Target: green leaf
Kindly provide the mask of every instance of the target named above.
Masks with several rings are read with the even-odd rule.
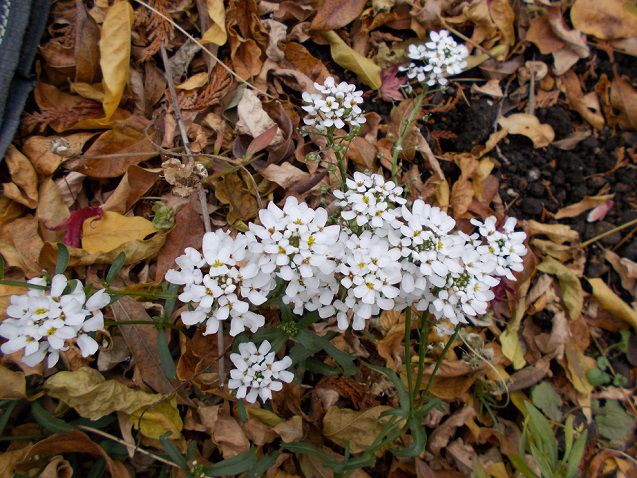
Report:
[[[342,368],[345,374],[350,376],[358,373],[358,369],[350,355],[342,351],[333,345],[327,338],[319,336],[307,330],[300,330],[295,339],[311,352],[314,353],[321,349],[322,349],[336,361]]]
[[[167,230],[172,228],[175,222],[175,216],[174,211],[171,207],[160,201],[154,203],[152,209],[154,216],[152,222],[155,228],[161,230]]]
[[[594,417],[601,435],[614,442],[621,443],[625,442],[631,435],[635,421],[633,417],[624,410],[619,401],[615,400],[606,400],[605,406],[601,407],[597,402],[593,404]]]
[[[171,316],[173,313],[176,305],[177,297],[177,293],[180,286],[177,284],[170,284],[167,288],[166,292],[173,296],[169,298],[165,301],[164,307],[163,320],[165,321],[169,321]]]
[[[596,367],[587,370],[586,375],[587,379],[591,385],[595,386],[595,387],[608,384],[611,380],[611,376],[607,373],[603,371]]]
[[[560,407],[562,400],[551,384],[547,382],[542,382],[533,388],[531,395],[531,399],[534,405],[542,411],[546,416],[555,421],[561,422],[562,418],[562,414]]]
[[[68,250],[66,246],[61,243],[57,243],[58,250],[56,263],[55,274],[63,274],[67,267],[69,262],[70,255]]]
[[[117,256],[110,267],[106,275],[105,280],[106,285],[110,285],[117,275],[125,263],[126,257],[125,253],[122,250]]]
[[[2,435],[10,417],[13,411],[19,402],[19,400],[14,400],[12,401],[3,401],[1,406],[3,410],[0,416],[0,435]]]
[[[526,463],[523,457],[516,455],[509,455],[508,457],[516,469],[521,473],[527,478],[539,478],[531,469]]]
[[[236,475],[244,472],[254,467],[257,461],[255,448],[251,448],[250,450],[233,457],[214,464],[204,469],[206,474],[206,475],[214,477],[230,475]]]
[[[610,363],[607,357],[600,355],[596,360],[597,366],[600,370],[604,371],[608,369],[610,367]]]
[[[176,369],[175,364],[170,351],[166,337],[164,331],[160,330],[157,334],[157,341],[160,363],[165,374],[168,379],[172,380],[176,380]]]
[[[587,436],[588,431],[586,429],[578,438],[575,443],[567,459],[568,466],[564,476],[564,478],[576,478],[579,474],[579,467],[584,455]]]
[[[246,423],[248,421],[249,417],[245,407],[244,402],[242,399],[238,399],[240,400],[237,400],[237,406],[239,417],[242,423]]]
[[[365,366],[371,369],[388,377],[393,384],[398,394],[400,405],[401,403],[401,410],[404,412],[409,412],[410,404],[409,395],[403,384],[401,380],[396,373],[392,370],[386,367],[373,365],[363,362]]]
[[[546,468],[551,468],[550,464],[557,464],[558,458],[558,443],[550,424],[544,416],[528,401],[524,403],[527,413],[527,418],[530,434],[530,440],[529,445],[532,451],[537,446],[540,448],[537,450],[538,456],[532,453],[541,469],[543,468],[542,463],[546,459]]]
[[[425,429],[420,422],[420,421],[416,416],[412,416],[409,420],[409,430],[410,430],[413,442],[409,447],[402,448],[392,451],[393,454],[398,457],[415,457],[420,455],[424,451],[427,441],[427,435]]]
[[[246,473],[245,478],[256,478],[260,477],[268,471],[276,462],[281,452],[276,450],[274,453],[267,455],[263,458],[257,461],[255,465],[251,470]]]
[[[184,470],[189,471],[189,466],[184,456],[180,452],[177,448],[175,444],[167,438],[168,432],[160,437],[160,442],[165,452],[167,453],[174,463]]]
[[[53,433],[66,433],[74,430],[74,427],[64,421],[53,416],[47,411],[37,402],[32,402],[31,407],[31,412],[36,421],[46,430]]]
[[[0,257],[0,280],[2,280],[4,279],[5,271],[5,262],[3,257],[1,255]]]

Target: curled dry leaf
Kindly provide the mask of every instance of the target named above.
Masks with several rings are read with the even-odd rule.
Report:
[[[61,371],[47,379],[44,386],[50,396],[60,400],[77,411],[81,417],[97,420],[116,411],[123,412],[133,417],[133,426],[140,429],[141,433],[152,438],[157,438],[166,432],[171,432],[178,436],[182,428],[182,422],[174,398],[170,399],[163,395],[149,393],[129,388],[118,380],[106,380],[97,370],[87,367],[83,367],[73,372]]]
[[[366,0],[325,0],[321,2],[316,15],[312,21],[310,29],[315,30],[335,30],[343,27],[359,17],[363,10]]]
[[[5,156],[5,161],[8,167],[12,182],[2,184],[3,193],[6,197],[31,209],[36,209],[38,202],[38,184],[37,173],[28,158],[12,145],[10,145]]]
[[[610,263],[621,278],[622,287],[633,296],[637,298],[637,263],[636,263],[625,257],[621,257],[612,251],[610,250],[604,250],[604,258]]]
[[[172,186],[172,191],[175,195],[186,198],[192,195],[199,187],[202,179],[207,177],[208,173],[205,167],[200,163],[195,161],[191,161],[187,164],[183,164],[178,158],[170,158],[162,163],[163,175],[166,182]]]
[[[80,155],[84,146],[96,133],[88,132],[90,133],[76,133],[64,136],[32,136],[26,139],[22,149],[24,153],[31,161],[34,167],[38,173],[49,176],[53,174],[63,162]]]
[[[592,296],[598,301],[602,308],[617,318],[622,320],[637,332],[637,311],[625,302],[616,294],[612,290],[602,279],[598,278],[587,279],[592,288]]]
[[[576,320],[581,314],[583,306],[583,291],[579,279],[579,274],[574,270],[569,268],[552,258],[548,257],[541,263],[536,268],[543,272],[554,275],[558,278],[559,284],[562,292],[562,296],[569,313],[571,319]]]
[[[532,141],[535,148],[545,147],[552,143],[555,137],[555,133],[552,127],[547,124],[542,124],[536,116],[524,113],[516,113],[505,118],[501,118],[497,121],[502,127],[508,130],[510,134],[520,134],[528,137]]]
[[[257,95],[250,89],[245,89],[237,108],[239,119],[236,126],[237,130],[240,134],[248,134],[254,138],[258,137],[277,124],[274,121],[265,111]],[[276,145],[280,144],[283,140],[283,134],[279,128],[271,144]]]
[[[619,117],[619,125],[626,130],[637,130],[637,90],[627,81],[625,77],[615,77],[611,84],[610,97],[612,106],[620,112]]]
[[[3,365],[0,365],[0,400],[17,400],[22,398],[26,398],[26,381],[24,373],[13,371]]]
[[[301,181],[306,181],[311,177],[310,173],[303,171],[295,166],[294,166],[288,162],[285,162],[280,165],[271,164],[259,172],[262,176],[272,182],[273,182],[286,189]]]
[[[208,15],[212,23],[208,29],[204,34],[201,40],[202,43],[213,43],[220,46],[225,44],[227,40],[226,24],[225,23],[226,14],[223,0],[206,0]]]

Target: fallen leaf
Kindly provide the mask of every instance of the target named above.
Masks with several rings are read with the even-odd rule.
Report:
[[[509,116],[500,118],[498,122],[502,127],[506,129],[512,134],[520,134],[528,137],[533,142],[534,148],[546,147],[554,141],[555,134],[552,127],[547,124],[541,124],[536,116],[524,113],[517,113]]]
[[[148,120],[140,119],[139,121],[128,126],[124,125],[102,133],[84,154],[81,160],[72,168],[83,174],[96,178],[107,178],[118,177],[124,174],[131,165],[135,165],[159,155],[155,147],[151,142],[144,131]]]
[[[553,216],[557,220],[568,218],[576,217],[584,212],[594,208],[602,204],[606,203],[614,197],[614,194],[607,194],[609,195],[593,196],[587,196],[577,203],[562,208]],[[593,222],[589,220],[588,222]]]
[[[576,0],[572,7],[570,12],[571,20],[575,28],[584,33],[592,35],[600,39],[609,40],[633,37],[637,31],[637,8],[634,3],[629,0]]]
[[[47,227],[48,225],[55,224],[61,219],[69,217],[69,210],[65,203],[61,192],[57,184],[49,177],[41,182],[39,190],[39,203],[35,213],[40,225],[41,236],[45,241],[55,242],[60,239],[61,234]]]
[[[219,416],[216,421],[212,436],[213,440],[220,448],[224,459],[233,457],[248,450],[250,444],[244,432],[239,424],[233,417],[227,416]]]
[[[309,27],[313,30],[336,30],[345,26],[354,20],[360,17],[366,2],[365,0],[323,0],[318,8],[317,13]]]
[[[280,165],[275,164],[271,164],[259,172],[266,179],[277,184],[285,189],[287,189],[299,181],[307,180],[311,176],[310,173],[303,171],[295,166],[288,162],[285,162]]]
[[[82,228],[82,249],[91,254],[110,252],[128,242],[138,240],[143,240],[148,236],[157,232],[157,231],[151,222],[144,218],[136,216],[124,216],[118,213],[110,211],[105,211],[101,218],[84,221]]]
[[[209,74],[206,72],[202,72],[193,75],[185,81],[174,87],[178,90],[184,90],[186,91],[198,89],[208,83],[209,78]]]
[[[28,158],[12,145],[9,145],[5,158],[5,163],[8,167],[12,182],[2,184],[3,193],[6,197],[23,205],[31,209],[36,209],[38,201],[38,178],[35,170]]]
[[[96,133],[90,132],[88,133],[76,133],[65,136],[32,136],[26,139],[23,145],[22,149],[24,153],[29,159],[38,173],[48,176],[52,175],[59,167],[62,163],[72,158],[80,155],[84,146]]]
[[[329,70],[327,69],[322,61],[315,57],[302,45],[296,42],[287,42],[283,48],[284,50],[285,58],[293,64],[295,68],[299,70],[313,81],[322,84],[327,77],[331,76]]]
[[[22,372],[13,371],[3,365],[0,365],[0,400],[18,400],[26,397],[26,383],[25,374]]]
[[[612,251],[608,249],[604,251],[604,258],[612,265],[614,269],[620,276],[622,287],[634,297],[637,297],[637,263],[636,263],[625,257],[621,257]]]
[[[449,441],[459,427],[463,426],[470,419],[476,416],[476,412],[472,407],[467,405],[457,411],[434,430],[428,440],[428,449],[432,451],[434,454],[439,455],[441,450],[448,445]]]
[[[606,400],[603,406],[598,403],[594,403],[593,410],[595,422],[601,435],[612,441],[613,446],[623,446],[630,437],[633,431],[635,424],[635,418],[624,409],[619,401],[615,400]]]
[[[76,430],[62,434],[55,434],[43,440],[28,448],[28,452],[20,464],[19,470],[28,469],[36,465],[45,457],[67,453],[79,453],[88,454],[94,457],[104,460],[106,468],[112,478],[130,478],[130,475],[123,463],[113,460],[100,445],[94,442],[84,433],[78,430]]]
[[[68,218],[62,222],[54,226],[45,226],[52,231],[64,231],[64,244],[73,247],[80,247],[81,245],[83,225],[86,220],[95,217],[102,217],[103,213],[102,209],[99,207],[95,207],[87,206],[87,207],[71,212]]]
[[[179,210],[175,217],[175,226],[168,234],[166,241],[159,253],[157,260],[155,276],[155,281],[162,281],[167,270],[175,266],[174,260],[183,253],[186,247],[200,248],[204,231],[203,221],[200,213],[196,211],[191,201]]]
[[[581,314],[583,306],[583,291],[579,280],[579,276],[574,270],[567,267],[550,257],[546,257],[544,261],[537,266],[537,270],[556,276],[558,280],[562,293],[563,300],[568,310],[571,319],[576,320]]]
[[[131,165],[128,169],[117,187],[102,206],[103,210],[117,212],[123,214],[130,210],[134,204],[142,198],[159,179],[159,174],[140,167],[136,165]]]
[[[529,235],[547,235],[554,243],[562,244],[565,242],[575,242],[579,240],[579,236],[578,232],[570,228],[569,226],[561,224],[546,224],[540,223],[534,220],[528,220],[526,226],[526,230]]]
[[[122,97],[129,78],[129,71],[131,47],[132,28],[134,20],[134,12],[132,6],[127,2],[117,2],[108,9],[102,27],[99,45],[100,53],[100,65],[102,72],[102,86],[104,93],[102,104],[104,112],[104,118],[83,120],[78,123],[75,127],[82,128],[100,127],[108,125],[117,109]]]
[[[589,396],[593,389],[587,378],[586,372],[591,368],[595,366],[595,360],[591,357],[585,356],[583,352],[579,349],[575,341],[571,340],[566,342],[565,347],[565,354],[566,364],[565,371],[570,381],[577,392],[587,397]]]
[[[277,124],[274,121],[264,110],[260,100],[252,90],[246,88],[240,101],[237,108],[239,119],[236,125],[237,131],[241,134],[248,134],[254,138],[258,137]],[[278,128],[276,134],[271,144],[274,145],[280,144],[283,140],[283,134]]]
[[[345,408],[332,407],[328,410],[323,419],[323,435],[334,442],[341,446],[345,446],[346,441],[352,453],[359,453],[366,450],[372,443],[379,432],[382,425],[386,419],[379,419],[380,414],[392,408],[385,406],[377,406],[360,411],[357,411]]]
[[[223,0],[207,0],[207,7],[208,15],[212,23],[212,24],[204,34],[201,40],[202,43],[213,43],[220,46],[225,44],[227,40],[226,24],[225,23],[226,14]]]
[[[623,77],[615,77],[611,84],[610,96],[612,106],[620,112],[619,117],[619,125],[626,130],[637,130],[637,90]]]
[[[303,421],[301,416],[296,415],[290,419],[284,422],[278,424],[273,427],[273,431],[279,435],[284,443],[288,443],[301,440],[303,436]]]
[[[542,382],[534,387],[531,393],[531,399],[534,405],[538,408],[549,418],[557,422],[561,422],[562,418],[562,413],[560,408],[562,404],[562,399],[549,382]]]
[[[592,288],[592,294],[601,307],[615,317],[622,320],[632,327],[637,332],[637,311],[627,304],[609,288],[601,278],[587,279]]]
[[[404,75],[398,75],[398,66],[393,66],[395,67],[385,69],[381,73],[381,79],[382,83],[381,90],[381,95],[384,101],[401,101],[404,97],[401,87],[406,84],[407,80]]]
[[[322,34],[330,45],[331,52],[333,60],[340,66],[356,74],[359,80],[371,88],[377,90],[382,86],[381,73],[380,67],[370,59],[363,56],[354,50],[345,43],[335,31],[327,31]]]
[[[158,439],[163,432],[169,431],[178,435],[182,427],[182,423],[176,405],[174,397],[169,400],[164,395],[154,394],[132,389],[117,380],[107,380],[96,370],[87,367],[83,367],[73,372],[61,371],[47,379],[44,386],[50,396],[60,400],[77,411],[80,416],[94,421],[117,411],[136,416],[136,420],[132,420],[133,426],[138,429],[148,437]],[[163,406],[163,413],[152,413],[154,408],[158,407],[160,402],[168,404]]]
[[[127,322],[144,321],[152,321],[143,304],[128,297],[123,297],[110,306],[115,320],[123,324],[120,328],[120,332],[130,351],[134,360],[135,366],[139,368],[141,380],[156,392],[169,394],[174,392],[174,388],[166,376],[161,365],[157,337],[159,333],[166,333],[151,325],[127,324]]]

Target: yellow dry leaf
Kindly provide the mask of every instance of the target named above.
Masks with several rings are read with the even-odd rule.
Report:
[[[509,116],[500,118],[498,122],[502,127],[506,129],[512,134],[520,134],[528,137],[533,142],[534,148],[546,147],[554,140],[555,134],[553,128],[547,124],[542,124],[536,116],[524,113],[517,113]]]
[[[0,399],[5,400],[14,400],[24,398],[26,397],[26,382],[24,373],[13,371],[2,365],[0,365]]]
[[[565,343],[565,350],[566,364],[565,371],[570,381],[578,392],[586,396],[590,394],[594,388],[587,379],[586,372],[595,366],[595,360],[591,357],[587,357],[578,347],[575,341],[570,340]]]
[[[102,103],[104,114],[103,118],[80,121],[75,127],[79,128],[90,128],[107,126],[110,122],[111,118],[117,109],[122,97],[129,78],[129,71],[132,27],[134,22],[134,11],[128,1],[119,1],[109,7],[102,26],[99,43],[100,57],[100,65],[103,77],[101,86],[104,92]]]
[[[546,257],[542,263],[537,266],[537,270],[556,276],[558,280],[562,293],[563,300],[568,310],[570,318],[574,320],[580,317],[583,305],[583,291],[580,283],[578,274],[573,270],[565,266],[551,257]]]
[[[176,89],[183,90],[193,90],[199,88],[207,83],[209,76],[207,72],[201,72],[203,73],[198,73],[192,76],[182,83],[176,86]]]
[[[303,421],[300,416],[296,415],[290,419],[273,427],[273,431],[277,433],[282,439],[284,443],[288,443],[300,440],[303,436],[303,427],[302,425]]]
[[[637,311],[625,302],[618,296],[606,285],[601,278],[587,279],[593,290],[593,297],[598,301],[602,308],[614,316],[624,321],[631,326],[637,332]]]
[[[333,31],[328,31],[323,33],[324,38],[329,42],[332,56],[335,62],[342,67],[355,73],[360,81],[373,89],[379,89],[382,84],[380,73],[382,69],[372,60],[363,56],[351,48]]]
[[[500,336],[499,339],[502,346],[502,352],[505,357],[511,361],[516,370],[520,369],[526,365],[526,362],[524,358],[524,348],[519,338],[517,330],[510,330],[506,329]]]
[[[563,224],[545,224],[532,220],[528,220],[525,230],[529,236],[536,235],[546,235],[552,241],[558,244],[561,244],[565,242],[574,242],[579,240],[579,236],[578,232]]]
[[[386,406],[377,406],[365,410],[359,411],[344,408],[330,407],[323,419],[323,435],[343,447],[347,441],[351,453],[359,453],[369,448],[380,431],[386,419],[379,419],[380,415],[391,408]]]
[[[91,254],[109,252],[128,242],[142,240],[151,234],[158,232],[151,222],[144,218],[137,216],[124,216],[118,213],[110,211],[105,211],[101,219],[89,219],[83,223],[82,249]]]
[[[634,1],[628,0],[576,0],[571,9],[570,15],[573,24],[576,29],[583,33],[589,34],[601,39],[608,40],[633,37],[637,34],[637,7]]]
[[[227,35],[225,21],[225,9],[223,0],[207,0],[207,6],[208,14],[213,24],[204,34],[202,38],[202,43],[213,43],[220,46],[226,43],[227,39]]]
[[[174,397],[168,399],[162,394],[153,394],[129,388],[122,383],[115,380],[107,380],[96,370],[85,366],[73,372],[64,371],[59,372],[48,379],[44,386],[49,396],[60,400],[77,411],[81,417],[95,420],[115,412],[121,412],[131,415],[133,426],[138,427],[142,433],[150,438],[158,439],[163,433],[168,431],[174,433],[173,438],[177,436],[182,428],[182,421],[176,406],[176,401]]]
[[[268,410],[251,406],[252,407],[246,407],[246,411],[249,418],[255,418],[267,425],[271,427],[275,427],[275,426],[285,422],[285,420],[273,412]]]

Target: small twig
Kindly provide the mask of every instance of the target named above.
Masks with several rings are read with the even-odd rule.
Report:
[[[271,99],[278,100],[275,97],[256,87],[242,78],[224,63],[199,41],[180,26],[176,22],[148,4],[141,0],[133,0],[137,3],[150,10],[165,20],[170,23],[190,40],[202,49],[202,50],[216,61],[230,74],[238,81],[246,85],[246,86]]]
[[[587,247],[593,243],[607,236],[619,231],[637,224],[637,219],[634,219],[620,226],[618,226],[602,233],[582,243],[581,245],[582,249]]]
[[[172,467],[179,469],[182,469],[177,464],[161,456],[131,444],[120,438],[95,428],[83,425],[79,425],[79,429],[87,432],[96,434],[125,446],[128,449],[134,452],[139,452],[155,460]]]

